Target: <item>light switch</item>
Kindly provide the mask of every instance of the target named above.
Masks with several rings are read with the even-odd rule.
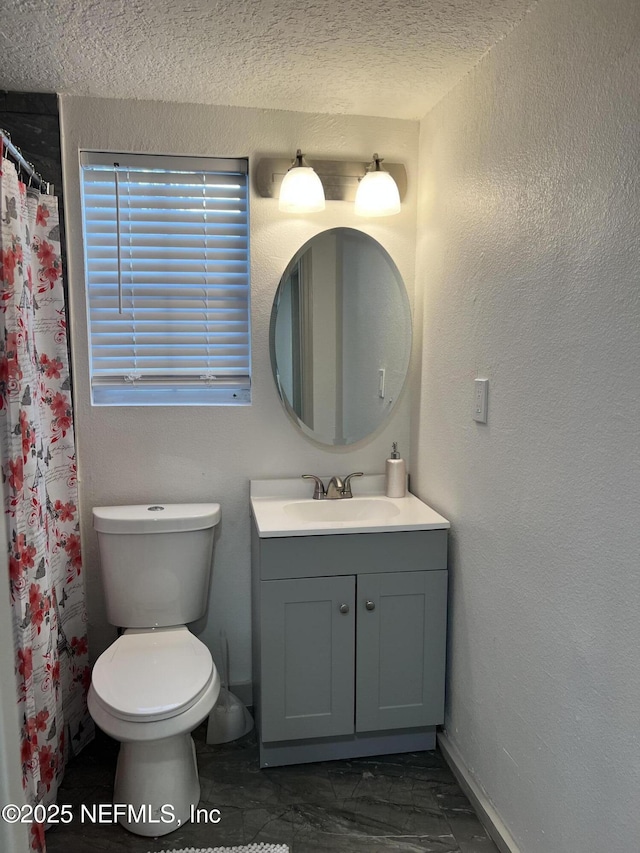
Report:
[[[483,423],[487,422],[488,387],[489,379],[476,379],[474,383],[474,395],[473,418],[476,422]]]

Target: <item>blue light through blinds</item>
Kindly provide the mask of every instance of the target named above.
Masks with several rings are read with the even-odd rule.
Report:
[[[250,402],[250,329],[247,161],[91,153],[81,153],[85,265],[89,326],[92,397],[95,404],[135,405],[154,404],[230,404]]]

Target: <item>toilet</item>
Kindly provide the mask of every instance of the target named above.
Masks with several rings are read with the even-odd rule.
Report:
[[[126,829],[143,836],[163,836],[185,823],[200,799],[200,789],[194,744],[190,733],[209,715],[219,697],[220,679],[208,648],[185,626],[205,614],[210,581],[215,527],[221,518],[219,503],[101,507],[93,509],[93,525],[97,531],[108,622],[125,630],[99,658],[94,666],[87,707],[97,726],[120,743],[114,790],[114,815]]]

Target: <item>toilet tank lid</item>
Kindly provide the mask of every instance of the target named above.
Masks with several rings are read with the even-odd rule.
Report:
[[[99,507],[93,508],[93,526],[98,532],[121,534],[192,531],[214,527],[220,521],[221,511],[219,503],[187,504],[159,504],[153,504]]]

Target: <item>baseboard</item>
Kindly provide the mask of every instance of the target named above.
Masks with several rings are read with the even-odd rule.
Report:
[[[521,851],[488,798],[485,792],[471,774],[459,752],[444,732],[439,732],[437,738],[439,748],[461,787],[471,803],[483,825],[501,853],[521,853]]]

